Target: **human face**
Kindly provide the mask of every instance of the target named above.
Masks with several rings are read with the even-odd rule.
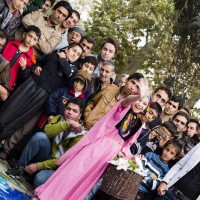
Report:
[[[112,60],[113,56],[114,58],[115,52],[116,50],[114,45],[110,43],[106,43],[102,48],[100,54],[102,60],[104,61],[108,61]]]
[[[127,78],[125,77],[121,77],[118,81],[117,85],[120,87],[124,86],[127,81]]]
[[[81,45],[83,49],[83,53],[82,56],[83,58],[87,55],[91,53],[92,51],[93,44],[88,42],[86,39],[82,39],[84,40],[79,44]]]
[[[82,92],[84,88],[85,84],[84,86],[84,82],[78,79],[76,79],[75,78],[73,87],[75,92]]]
[[[162,108],[165,104],[166,104],[169,99],[168,95],[167,94],[164,90],[158,90],[157,92],[153,94],[152,98],[152,102],[155,102],[159,103]]]
[[[52,14],[49,19],[51,23],[51,24],[55,25],[59,25],[60,24],[66,19],[69,14],[68,10],[62,6],[60,7],[59,7],[55,10],[52,11]]]
[[[166,163],[167,163],[171,160],[174,160],[176,157],[177,151],[176,153],[176,148],[171,144],[168,145],[164,148],[161,156],[161,160]]]
[[[51,1],[47,0],[46,0],[44,4],[42,5],[42,9],[44,12],[48,10],[52,5],[51,6]]]
[[[69,103],[66,107],[64,111],[64,116],[66,120],[72,120],[77,121],[79,120],[81,116],[80,107],[78,105],[71,103]]]
[[[73,46],[75,47],[67,48],[65,50],[66,58],[71,62],[75,62],[77,60],[79,60],[77,59],[81,56],[82,50],[79,46]]]
[[[149,108],[150,109],[146,112],[145,117],[147,122],[151,122],[152,121],[158,117],[158,115],[155,109]]]
[[[73,31],[67,34],[67,39],[69,44],[74,43],[79,43],[81,39],[81,37],[80,33],[76,32],[77,31]]]
[[[100,72],[100,80],[103,82],[110,82],[110,77],[111,79],[114,74],[113,70],[113,66],[109,65],[105,65],[101,67]]]
[[[190,136],[188,137],[193,137],[197,132],[197,124],[193,122],[189,122],[189,124],[187,126],[187,134]]]
[[[0,36],[0,52],[3,46],[4,46],[6,42],[6,38],[1,38]]]
[[[127,94],[136,94],[139,90],[140,89],[139,86],[139,80],[133,79],[128,80],[125,84],[124,89]]]
[[[87,63],[83,63],[81,67],[82,70],[84,70],[88,72],[88,74],[92,75],[93,71],[94,73],[95,66],[91,63],[85,62]]]
[[[11,3],[11,9],[13,10],[17,10],[18,11],[23,10],[25,6],[29,3],[29,0],[12,0]]]
[[[174,115],[178,109],[179,103],[179,102],[170,101],[166,103],[164,110],[164,114],[167,115]]]
[[[146,97],[141,100],[139,100],[131,104],[132,111],[137,114],[138,113],[139,113],[143,112],[146,108],[148,104],[149,101],[147,97]]]
[[[72,28],[78,23],[79,19],[75,13],[73,12],[71,16],[66,20],[63,22],[63,27],[66,28]]]
[[[187,123],[187,120],[184,116],[178,115],[174,118],[173,122],[176,126],[177,127],[177,131],[180,132],[184,131],[185,128]]]
[[[23,42],[26,47],[31,47],[37,44],[39,40],[39,38],[36,34],[35,32],[31,31],[27,33],[24,33],[24,38]]]

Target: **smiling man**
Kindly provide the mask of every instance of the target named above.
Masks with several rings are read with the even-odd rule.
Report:
[[[63,21],[67,19],[67,17],[71,15],[72,11],[72,7],[71,6],[68,2],[64,1],[59,1],[53,8],[52,14],[48,17],[43,13],[40,11],[35,11],[31,13],[28,14],[22,18],[22,24],[24,27],[28,27],[30,25],[34,25],[39,27],[41,31],[42,34],[38,44],[35,47],[35,53],[38,58],[42,56],[44,54],[48,54],[52,52],[60,41],[61,41],[61,31],[59,30],[59,26]],[[16,34],[16,39],[20,39],[22,36],[20,31]]]

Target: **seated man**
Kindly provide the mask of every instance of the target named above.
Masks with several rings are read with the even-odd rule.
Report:
[[[59,115],[55,116],[46,126],[44,132],[37,132],[29,141],[25,147],[22,153],[18,162],[18,167],[8,170],[7,173],[15,176],[22,175],[25,171],[30,174],[32,174],[40,170],[43,170],[36,174],[34,182],[34,186],[37,187],[42,184],[52,175],[54,171],[57,167],[56,163],[60,156],[62,156],[65,152],[79,141],[86,132],[83,128],[79,121],[82,113],[83,107],[82,103],[79,99],[75,98],[71,98],[67,102],[63,116]]]
[[[53,7],[53,11],[49,18],[42,12],[40,11],[35,11],[26,15],[22,18],[22,24],[25,28],[29,26],[30,25],[34,25],[39,27],[41,31],[42,34],[40,39],[38,43],[34,48],[36,57],[39,58],[44,54],[48,54],[52,52],[60,41],[61,41],[61,31],[59,30],[59,26],[67,17],[71,15],[72,10],[71,6],[68,2],[64,1],[60,1]],[[21,29],[15,34],[15,39],[20,40],[22,36],[22,29]]]

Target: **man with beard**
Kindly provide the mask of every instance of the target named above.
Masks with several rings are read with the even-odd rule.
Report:
[[[169,102],[166,103],[163,113],[161,114],[161,118],[162,122],[168,121],[177,111],[183,107],[184,103],[183,99],[181,97],[177,96],[174,95]]]
[[[35,55],[39,58],[44,54],[48,54],[52,52],[60,41],[61,41],[61,31],[59,30],[59,26],[63,21],[67,19],[67,17],[71,15],[72,11],[72,7],[71,6],[68,2],[64,1],[59,1],[53,8],[52,14],[48,17],[44,15],[45,14],[40,11],[35,11],[31,13],[28,14],[22,18],[22,25],[26,28],[30,25],[34,25],[40,28],[42,34],[40,39],[38,43],[35,47]],[[21,32],[18,32],[17,36],[16,34],[16,39],[20,39],[22,36]]]

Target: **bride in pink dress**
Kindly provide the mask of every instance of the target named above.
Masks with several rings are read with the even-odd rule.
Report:
[[[140,90],[138,95],[130,95],[123,100],[118,102],[110,111],[95,124],[79,142],[62,156],[56,164],[60,166],[56,171],[44,184],[37,188],[35,190],[36,199],[45,200],[83,200],[85,196],[89,193],[95,183],[97,182],[104,172],[108,164],[108,161],[112,160],[119,152],[127,157],[132,157],[130,150],[130,146],[135,142],[141,131],[142,122],[138,117],[137,119],[137,114],[142,112],[147,106],[149,102],[149,97],[148,99],[149,92],[148,81],[145,79],[140,79]]]

